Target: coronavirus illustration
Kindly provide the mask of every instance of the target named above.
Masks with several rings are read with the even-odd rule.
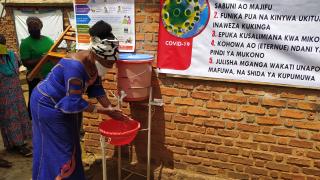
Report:
[[[178,37],[187,38],[193,36],[203,29],[206,24],[209,14],[208,5],[207,1],[203,0],[164,0],[161,13],[162,15],[163,25],[168,32]]]

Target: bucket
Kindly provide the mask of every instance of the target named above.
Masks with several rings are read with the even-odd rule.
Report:
[[[140,128],[140,124],[139,122],[135,120],[130,120],[122,121],[111,119],[109,119],[104,121],[99,124],[99,130],[102,135],[108,138],[108,141],[110,144],[119,146],[124,145],[131,143],[136,136],[138,131]]]
[[[118,61],[116,61],[117,64],[118,74],[117,78],[118,82],[118,89],[119,95],[122,90],[127,94],[123,101],[139,101],[143,100],[148,99],[149,95],[149,90],[151,86],[152,67],[153,55],[143,54],[121,53]]]

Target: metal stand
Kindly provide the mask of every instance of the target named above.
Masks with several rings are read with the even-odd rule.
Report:
[[[151,86],[149,92],[148,113],[148,125],[147,129],[143,129],[139,131],[148,131],[147,148],[147,174],[146,176],[142,174],[132,171],[128,169],[124,168],[121,167],[121,146],[118,146],[118,180],[122,180],[122,170],[129,172],[130,174],[126,177],[123,179],[125,180],[129,178],[134,174],[139,176],[144,177],[148,180],[150,180],[151,174],[151,133],[152,113],[151,115],[152,110],[152,106],[163,106],[163,104],[162,100],[157,99],[153,99],[152,94],[152,88]],[[103,180],[107,180],[106,160],[105,155],[105,137],[101,135],[100,139],[101,143],[102,153],[103,157],[102,160],[103,160],[102,164],[103,176]],[[118,108],[120,108],[122,104],[123,100],[123,98],[127,95],[122,91],[121,90],[120,97],[118,97]]]

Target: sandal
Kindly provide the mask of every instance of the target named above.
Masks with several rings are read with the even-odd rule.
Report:
[[[8,168],[12,167],[12,163],[6,160],[2,159],[0,159],[0,167],[4,168]]]

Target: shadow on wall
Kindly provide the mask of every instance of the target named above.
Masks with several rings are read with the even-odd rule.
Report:
[[[161,171],[163,167],[169,168],[173,169],[173,153],[168,149],[164,146],[165,142],[165,115],[164,111],[163,106],[152,106],[152,110],[151,114],[152,118],[151,149],[151,172],[160,171],[158,176],[161,176]],[[133,161],[137,161],[140,164],[146,164],[147,160],[147,144],[148,140],[147,131],[140,131],[137,136],[133,143],[133,156],[137,156],[132,158]],[[141,129],[147,128],[148,116],[148,105],[147,107],[148,100],[142,102],[130,102],[131,117],[141,122]],[[160,90],[160,86],[156,77],[155,73],[154,71],[152,77],[153,97],[155,99],[162,99]],[[160,179],[162,177],[157,177]]]

